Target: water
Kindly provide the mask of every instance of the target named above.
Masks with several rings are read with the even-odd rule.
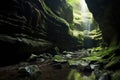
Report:
[[[84,30],[88,31],[87,32],[86,35],[89,35],[91,29],[89,28],[92,26],[90,26],[92,22],[92,15],[89,11],[86,3],[85,0],[80,0],[79,4],[80,2],[80,5],[81,17],[82,15],[81,19],[83,22],[82,27],[83,25]]]
[[[90,12],[85,1],[86,0],[79,0],[80,4],[79,2],[80,6],[80,10],[81,14],[82,25],[84,32],[84,36],[86,36],[84,39],[83,44],[85,48],[90,48],[93,44],[92,40],[88,37],[90,37],[91,25],[93,20],[92,13],[90,13]]]

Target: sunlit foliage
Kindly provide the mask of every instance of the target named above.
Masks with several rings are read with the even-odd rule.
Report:
[[[89,76],[84,76],[86,75],[82,76],[81,72],[80,74],[77,70],[71,70],[68,76],[68,80],[95,80],[95,76],[94,73],[90,73],[92,74]]]

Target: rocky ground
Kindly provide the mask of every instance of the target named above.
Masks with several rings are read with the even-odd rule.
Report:
[[[68,80],[66,79],[69,72],[69,69],[65,68],[67,69],[58,68],[54,68],[53,65],[49,64],[51,63],[36,64],[23,63],[21,64],[13,65],[5,67],[2,68],[1,66],[0,71],[0,80]]]
[[[66,67],[67,68],[62,68],[60,64],[60,66],[55,66],[57,65],[52,62],[48,61],[49,62],[39,63],[40,62],[36,63],[31,63],[23,62],[19,64],[9,66],[3,67],[0,68],[0,80],[67,80],[68,72],[69,74],[70,69]]]
[[[80,58],[82,58],[86,56],[89,56],[89,52],[85,50],[81,50],[81,51],[70,52],[64,51],[62,55],[60,54],[56,55],[53,57],[49,56],[51,55],[46,55],[46,54],[38,56],[34,55],[32,55],[30,59],[29,59],[25,62],[21,62],[21,63],[4,67],[0,67],[0,80],[119,80],[119,71],[107,70],[103,69],[101,65],[102,64],[97,64],[93,62],[80,60]],[[82,53],[84,55],[79,55]],[[117,79],[116,77],[117,75]]]

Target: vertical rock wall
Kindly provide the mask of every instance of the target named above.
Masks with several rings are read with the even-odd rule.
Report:
[[[92,12],[95,19],[99,24],[100,26],[101,32],[102,30],[103,37],[105,41],[105,43],[106,41],[108,45],[118,45],[120,42],[120,31],[119,33],[120,29],[119,27],[120,19],[119,21],[120,17],[120,11],[119,4],[120,4],[119,0],[86,0],[86,1],[91,12]]]
[[[78,44],[78,43],[77,39],[69,35],[69,24],[62,18],[56,15],[45,5],[44,0],[1,0],[0,3],[0,65],[15,63],[26,59],[27,58],[33,53],[36,54],[40,54],[47,51],[54,49],[55,46],[59,47],[61,50],[65,50],[76,49],[76,44]]]

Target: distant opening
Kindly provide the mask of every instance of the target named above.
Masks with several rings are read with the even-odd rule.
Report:
[[[78,28],[77,26],[77,28],[74,26],[73,34],[76,36],[80,35],[79,34],[79,31],[78,30],[82,30],[86,30],[87,34],[88,35],[90,31],[90,25],[92,24],[93,18],[92,13],[89,11],[86,3],[85,0],[67,0],[69,4],[71,4],[73,8],[73,12],[74,20],[73,20],[75,24],[77,24],[81,26],[83,28],[81,29],[79,28],[81,27]]]
[[[73,8],[73,17],[74,17],[72,26],[72,30],[73,36],[75,36],[80,39],[81,43],[82,41],[83,46],[87,48],[91,48],[92,47],[97,45],[93,45],[96,43],[93,43],[92,39],[94,38],[97,33],[99,29],[98,24],[95,22],[92,14],[89,10],[85,1],[86,0],[67,0],[67,1]]]

